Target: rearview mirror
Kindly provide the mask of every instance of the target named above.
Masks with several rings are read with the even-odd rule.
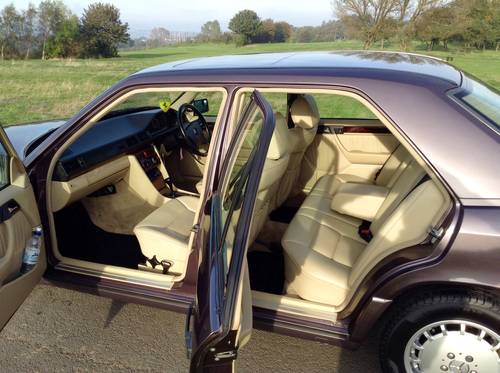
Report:
[[[204,98],[200,99],[197,99],[192,101],[192,105],[201,113],[207,113],[209,110],[209,106],[208,99]]]

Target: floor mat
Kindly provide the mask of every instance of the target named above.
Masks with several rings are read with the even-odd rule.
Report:
[[[250,281],[252,290],[260,291],[279,295],[283,294],[284,280],[284,259],[282,249],[279,245],[273,245],[270,251],[262,251],[258,250],[249,252],[247,256],[249,269]]]
[[[146,258],[142,254],[139,244],[136,237],[132,235],[116,234],[107,232],[94,225],[91,221],[85,209],[81,203],[74,203],[74,204],[54,214],[59,251],[64,256],[103,264],[112,265],[135,269],[139,263],[144,263]]]
[[[132,235],[134,227],[147,216],[157,208],[147,203],[143,198],[139,196],[133,191],[129,187],[123,180],[115,184],[116,193],[97,197],[88,197],[83,199],[82,202],[93,224],[108,232],[124,235]]]

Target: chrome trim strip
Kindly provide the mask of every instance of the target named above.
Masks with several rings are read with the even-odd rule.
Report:
[[[151,287],[158,288],[164,290],[171,290],[174,284],[174,281],[162,281],[146,280],[142,279],[140,280],[134,279],[134,277],[115,274],[109,274],[78,266],[71,265],[62,263],[58,263],[55,267],[56,270],[58,270],[75,273],[88,276],[95,277],[101,279],[106,279],[126,283]]]
[[[372,302],[377,303],[383,304],[390,303],[393,301],[391,300],[378,297],[372,297]]]

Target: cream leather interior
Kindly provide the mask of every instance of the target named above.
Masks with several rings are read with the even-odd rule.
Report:
[[[442,217],[449,207],[451,198],[431,180],[418,185],[425,175],[425,171],[413,160],[400,162],[388,162],[379,174],[388,191],[379,206],[370,226],[373,237],[369,243],[359,236],[358,229],[362,220],[356,217],[338,213],[330,208],[336,192],[342,191],[345,187],[340,188],[349,177],[328,177],[329,183],[319,182],[307,198],[290,224],[282,239],[285,256],[285,273],[288,293],[295,294],[304,299],[336,306],[346,303],[355,289],[374,266],[387,256],[401,249],[424,241],[430,230]],[[359,206],[354,193],[349,196],[349,204]],[[361,185],[361,189],[368,185]]]
[[[169,200],[162,206],[154,211],[149,215],[134,228],[134,233],[138,238],[143,255],[150,259],[156,256],[159,261],[168,260],[173,265],[169,268],[171,273],[183,273],[189,253],[189,240],[199,202],[199,198],[188,196],[183,196]]]
[[[309,95],[300,95],[294,101],[290,109],[290,114],[294,124],[294,128],[289,129],[290,157],[289,163],[286,172],[283,176],[276,198],[273,208],[281,205],[291,195],[301,190],[297,190],[297,184],[300,174],[302,161],[307,148],[314,140],[320,120],[319,112],[313,96]]]
[[[200,198],[189,196],[182,196],[177,198],[169,200],[150,214],[133,229],[134,233],[138,238],[143,255],[150,259],[156,256],[159,261],[166,260],[172,263],[171,273],[180,273],[184,270],[189,253],[189,240]],[[249,243],[253,241],[265,222],[269,213],[270,198],[276,193],[280,180],[286,169],[289,157],[288,148],[288,130],[284,117],[277,113],[276,118],[276,128],[272,137],[258,190],[257,197],[250,234]],[[244,153],[249,149],[243,149]]]
[[[275,113],[276,122],[275,129],[270,143],[259,186],[256,199],[250,235],[249,242],[252,243],[264,225],[269,214],[275,206],[274,202],[283,177],[287,169],[290,157],[289,146],[288,128],[284,116],[279,113]]]
[[[355,217],[364,220],[373,221],[389,192],[388,188],[383,186],[354,183],[343,183],[334,195],[330,206],[332,210],[342,214]]]
[[[386,162],[399,144],[398,140],[391,134],[379,133],[345,133],[341,134],[331,133],[318,134],[304,154],[297,188],[309,192],[316,186],[319,179],[326,175],[349,175],[349,181],[362,182],[374,180],[376,173]],[[334,125],[338,126],[343,124],[337,120]],[[328,120],[324,119],[323,123],[328,124]]]
[[[324,196],[333,196],[339,187],[346,182],[372,184],[381,186],[392,187],[401,174],[413,159],[413,158],[410,154],[403,146],[399,145],[387,159],[383,165],[373,170],[373,176],[369,178],[361,176],[358,174],[343,173],[331,175],[325,175],[318,179],[318,180],[309,194]]]
[[[38,282],[45,271],[47,264],[46,260],[45,247],[43,241],[38,261],[34,269],[23,275],[20,274],[23,254],[27,241],[31,236],[33,228],[38,227],[41,223],[37,205],[32,187],[21,163],[18,158],[12,157],[14,152],[12,147],[6,146],[10,153],[10,159],[6,162],[2,162],[3,172],[9,176],[10,183],[1,190],[0,197],[0,206],[3,206],[11,201],[15,201],[19,207],[17,211],[8,206],[10,217],[0,222],[0,300],[0,329],[4,326]],[[5,139],[4,131],[0,129],[0,141]],[[4,145],[3,141],[0,146]]]

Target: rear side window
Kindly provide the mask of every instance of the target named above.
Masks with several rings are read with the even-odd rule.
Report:
[[[338,95],[326,94],[313,94],[316,101],[321,118],[326,119],[377,119],[375,115],[363,104],[357,100],[351,97]]]
[[[492,89],[489,88],[469,78],[465,85],[465,89],[453,95],[468,107],[472,109],[477,113],[487,120],[498,130],[500,130],[500,95]]]
[[[9,184],[9,157],[2,143],[0,143],[0,189],[2,189]]]

